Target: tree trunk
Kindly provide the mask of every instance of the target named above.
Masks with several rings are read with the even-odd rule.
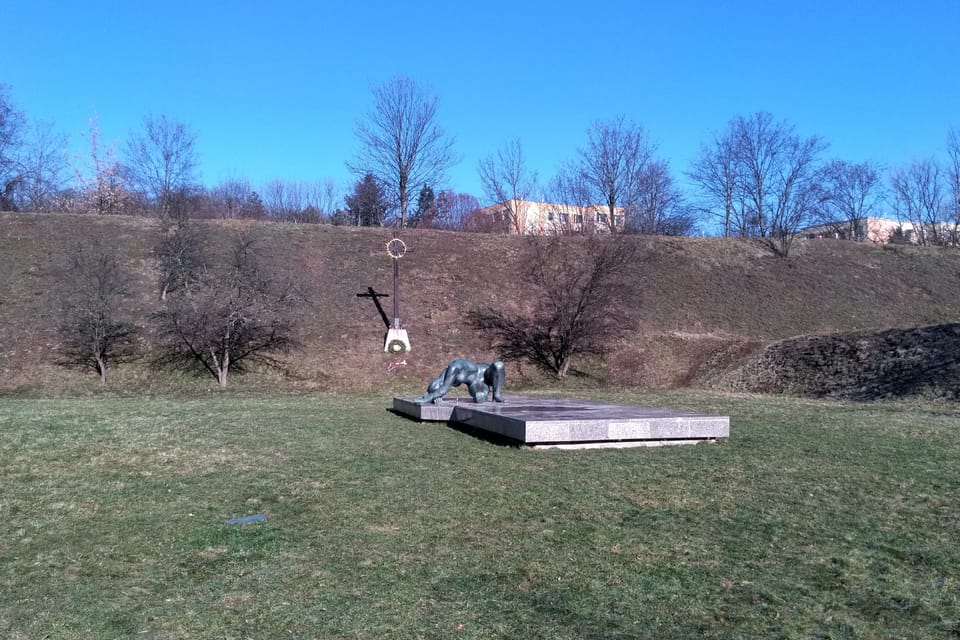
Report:
[[[106,366],[101,356],[96,356],[97,370],[99,374],[100,378],[101,384],[106,384]]]
[[[405,228],[407,216],[408,200],[406,192],[406,180],[401,177],[400,186],[400,207],[401,213],[400,228]]]
[[[223,358],[218,367],[218,381],[220,387],[226,387],[227,385],[229,365],[229,352],[225,352]]]

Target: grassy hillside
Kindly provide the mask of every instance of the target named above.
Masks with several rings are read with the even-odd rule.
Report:
[[[960,316],[960,252],[912,247],[887,248],[821,240],[799,243],[789,260],[777,259],[756,242],[728,239],[635,238],[641,257],[631,274],[640,290],[629,311],[637,320],[637,333],[624,337],[604,359],[573,364],[584,373],[564,384],[657,387],[704,383],[704,374],[731,367],[770,342],[804,334],[873,330],[952,322]],[[467,311],[482,306],[514,308],[531,298],[517,276],[523,238],[421,230],[403,232],[410,251],[401,261],[401,316],[413,343],[406,367],[391,375],[386,370],[390,358],[382,352],[385,326],[371,299],[357,296],[373,286],[378,292],[390,293],[392,265],[384,250],[390,230],[219,221],[207,223],[213,236],[225,240],[242,227],[257,235],[262,252],[303,278],[311,303],[302,349],[286,358],[293,376],[256,371],[230,384],[340,390],[417,389],[454,357],[491,358],[484,339],[461,321]],[[117,246],[136,277],[136,295],[130,300],[131,310],[146,327],[149,314],[159,308],[151,250],[157,238],[156,223],[150,219],[0,213],[0,392],[80,392],[99,388],[96,376],[69,371],[57,365],[60,306],[55,269],[72,243],[100,237]],[[119,367],[110,378],[110,388],[133,391],[212,387],[213,381],[157,371],[142,362]],[[551,385],[525,363],[508,362],[508,386]],[[389,297],[381,301],[389,315],[392,303]]]

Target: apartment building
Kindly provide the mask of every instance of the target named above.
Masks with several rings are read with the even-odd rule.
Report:
[[[540,235],[570,233],[621,231],[625,228],[625,214],[623,208],[615,208],[612,220],[608,208],[600,205],[579,206],[528,200],[514,199],[497,203],[477,210],[469,214],[468,227],[473,230],[521,235]]]

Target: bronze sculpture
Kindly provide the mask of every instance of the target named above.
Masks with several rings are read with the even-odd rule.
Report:
[[[505,378],[504,363],[498,360],[488,365],[464,359],[457,359],[452,361],[438,377],[431,381],[425,394],[413,402],[420,404],[425,404],[429,402],[440,404],[443,396],[450,391],[452,387],[466,384],[474,402],[478,403],[487,401],[489,392],[492,387],[492,400],[501,403],[505,401],[502,395],[502,386]]]

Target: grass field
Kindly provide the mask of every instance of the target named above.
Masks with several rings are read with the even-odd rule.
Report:
[[[731,439],[723,444],[628,450],[534,451],[494,444],[437,424],[418,424],[386,412],[387,397],[213,394],[196,398],[132,397],[0,400],[0,637],[16,639],[143,638],[948,638],[960,635],[960,408],[944,404],[849,404],[685,393],[595,394],[591,398],[719,412],[731,415]],[[259,513],[269,516],[260,524],[226,525],[228,518]]]

